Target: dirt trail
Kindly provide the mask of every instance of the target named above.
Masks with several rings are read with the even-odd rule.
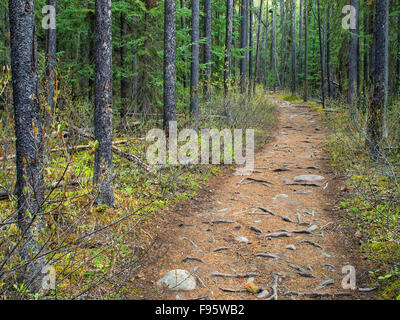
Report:
[[[166,291],[156,298],[167,299],[283,299],[321,299],[320,293],[325,298],[368,299],[367,293],[342,289],[342,266],[353,265],[360,270],[357,251],[338,228],[338,218],[329,203],[340,191],[322,149],[322,144],[326,133],[319,122],[318,114],[305,106],[286,102],[273,98],[280,103],[276,135],[256,156],[255,172],[249,177],[260,181],[250,180],[245,176],[235,176],[233,171],[218,177],[209,190],[198,196],[198,200],[174,209],[174,213],[168,216],[168,223],[161,231],[162,242],[169,249],[159,262],[157,269],[153,269],[153,284],[170,270],[184,269],[196,274],[201,280],[205,287],[197,280],[197,289],[187,292],[176,292]],[[245,290],[246,282],[253,275],[256,286],[266,289],[261,298]],[[311,182],[294,182],[293,178],[300,175],[317,175],[325,177],[322,181]],[[250,243],[238,242],[236,237],[246,237]],[[361,287],[366,284],[358,278],[357,286]],[[276,288],[278,297],[272,296]],[[243,277],[227,277],[228,274]],[[188,256],[202,261],[191,260]]]

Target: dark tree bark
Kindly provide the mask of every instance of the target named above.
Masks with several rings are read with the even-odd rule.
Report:
[[[114,202],[112,179],[112,141],[113,137],[112,133],[113,129],[112,124],[112,30],[111,7],[111,0],[96,0],[95,5],[95,99],[94,126],[95,138],[98,142],[98,146],[95,153],[94,170],[94,187],[98,189],[99,193],[96,199],[96,204],[105,204],[109,206],[113,206]]]
[[[133,54],[131,68],[132,66],[132,84],[131,91],[132,103],[134,107],[135,112],[136,111],[138,103],[137,99],[138,95],[138,74],[137,67],[138,63],[137,52],[136,54],[137,49],[135,45],[132,48],[132,56]],[[132,23],[132,31],[130,32],[134,33],[135,32],[137,27],[136,19],[134,16],[131,21]]]
[[[127,101],[129,90],[129,83],[127,77],[123,74],[126,67],[127,45],[126,47],[127,24],[125,16],[125,13],[121,13],[120,17],[121,31],[121,42],[122,44],[120,50],[121,77],[120,81],[121,107],[120,111],[121,121],[125,121],[127,110]]]
[[[383,117],[385,112],[386,107],[388,84],[388,56],[389,4],[389,0],[376,0],[374,29],[375,47],[375,64],[376,68],[374,73],[373,80],[374,88],[372,100],[369,105],[367,132],[367,144],[372,157],[376,160],[378,159],[380,152],[380,142],[382,138]]]
[[[185,89],[189,87],[189,78],[185,67],[185,70],[183,76],[183,81],[184,87]],[[186,30],[186,21],[185,16],[182,15],[181,20],[181,28],[182,30]],[[180,0],[180,5],[181,9],[184,9],[185,7],[185,0]],[[186,59],[187,58],[183,57],[183,63],[186,67]]]
[[[252,80],[253,74],[253,22],[254,0],[249,0],[249,13],[248,11],[249,17],[249,71],[248,69],[249,74],[248,91],[248,95],[251,95]]]
[[[260,46],[260,40],[261,24],[262,14],[263,0],[260,0],[259,15],[258,14],[259,20],[257,34],[256,44],[256,48],[255,67],[254,77],[253,90],[253,94],[257,93],[256,92],[257,79],[258,69],[258,65]],[[267,57],[267,55],[265,55],[265,60]],[[268,17],[268,12],[267,15]],[[266,65],[266,60],[265,63]]]
[[[327,4],[326,23],[326,63],[327,83],[327,93],[328,97],[332,97],[331,73],[330,68],[331,53],[330,48],[330,9],[330,3]]]
[[[199,0],[192,0],[192,30],[191,39],[192,43],[191,52],[192,59],[191,64],[191,74],[190,97],[190,110],[192,117],[194,121],[195,128],[198,129],[199,100],[198,97],[199,71]]]
[[[248,55],[246,49],[248,45],[248,9],[249,5],[248,4],[248,0],[242,0],[241,7],[241,19],[240,42],[240,47],[242,51],[242,57],[240,61],[241,92],[243,95],[246,91],[246,86],[247,64],[247,57]]]
[[[274,78],[273,85],[273,89],[275,92],[278,84],[279,86],[279,77],[277,67],[277,24],[276,26],[277,20],[277,0],[273,0],[273,7],[272,28],[272,38],[273,58],[273,70]]]
[[[299,17],[300,21],[299,22],[299,39],[298,58],[299,56],[298,67],[299,73],[302,73],[303,71],[303,51],[302,53],[303,47],[303,31],[304,11],[304,0],[300,0]]]
[[[295,17],[296,13],[296,7],[295,0],[291,0],[291,40],[292,44],[291,53],[291,91],[293,95],[296,93],[296,21]]]
[[[226,0],[226,33],[225,46],[224,69],[224,103],[226,110],[228,122],[230,126],[232,123],[232,117],[230,104],[229,93],[229,84],[231,64],[231,45],[232,41],[233,11],[233,0]]]
[[[359,43],[359,0],[352,0],[351,4],[356,10],[356,29],[350,29],[351,35],[350,33],[349,56],[349,64],[348,77],[349,81],[348,92],[348,101],[352,115],[354,115],[354,111],[357,95],[358,72],[358,68],[359,50],[358,51]]]
[[[50,29],[46,29],[46,50],[45,54],[46,58],[46,100],[47,104],[52,114],[54,110],[54,97],[56,82],[56,74],[55,70],[56,58],[56,29],[52,29],[48,28]],[[47,0],[47,5],[52,6],[56,9],[56,0]]]
[[[44,259],[31,260],[41,251],[37,241],[44,224],[41,217],[44,198],[44,192],[42,172],[42,152],[43,134],[41,117],[38,75],[38,57],[35,24],[34,0],[9,0],[10,33],[11,51],[11,63],[16,144],[16,186],[18,221],[18,225],[24,237],[24,241],[20,248],[20,256],[27,264],[23,277],[25,281],[25,287],[34,292],[38,292],[41,281],[41,271],[45,263]]]
[[[269,25],[269,15],[268,8],[269,4],[268,0],[267,0],[266,4],[265,31],[265,41],[264,62],[264,66],[263,71],[264,75],[263,78],[264,78],[263,82],[264,88],[268,88],[268,74],[267,70],[268,44],[268,37],[269,29],[268,31]],[[272,42],[271,40],[270,59],[270,65],[272,66],[273,53]],[[259,19],[260,19],[259,28],[261,25],[261,21],[262,17],[260,12]],[[256,63],[257,65],[257,60]]]
[[[326,95],[325,86],[325,80],[324,59],[323,43],[322,36],[321,23],[320,6],[320,2],[321,1],[317,0],[317,11],[318,27],[319,39],[320,55],[320,59],[321,79],[321,86],[322,104],[324,109],[325,107],[325,99]]]
[[[204,0],[204,16],[205,14],[204,23],[204,33],[207,40],[204,46],[204,64],[206,65],[205,74],[205,93],[206,103],[208,106],[211,99],[211,86],[212,64],[211,66],[212,60],[212,54],[211,56],[212,48],[212,0]]]
[[[306,103],[308,100],[308,11],[309,13],[308,5],[308,1],[310,0],[305,0],[305,12],[304,19],[305,17],[304,26],[304,40],[305,44],[304,51],[304,92],[303,99]]]
[[[176,0],[165,0],[164,19],[164,128],[167,133],[169,132],[169,123],[172,121],[176,121],[176,101],[177,97],[176,92]]]
[[[281,32],[282,36],[281,43],[281,66],[280,64],[281,72],[281,84],[283,88],[285,85],[285,64],[286,64],[285,60],[285,56],[286,46],[285,47],[286,41],[286,28],[285,11],[284,0],[281,0],[280,3],[281,24]]]

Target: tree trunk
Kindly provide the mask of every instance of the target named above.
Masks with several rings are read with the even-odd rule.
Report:
[[[95,153],[94,170],[94,187],[97,188],[99,193],[96,199],[96,203],[101,205],[105,204],[113,207],[114,199],[112,181],[112,133],[113,129],[112,124],[112,30],[111,7],[111,0],[97,0],[95,3],[95,98],[94,124],[95,140],[99,142]]]
[[[309,13],[308,5],[308,1],[310,0],[305,0],[305,13],[304,18],[305,16],[304,27],[304,40],[305,44],[304,51],[304,92],[303,99],[306,103],[308,100],[308,11]]]
[[[56,74],[55,70],[56,60],[56,29],[47,28],[45,33],[46,35],[46,50],[45,54],[46,60],[46,101],[51,113],[55,112],[54,111],[54,97],[56,82]],[[47,0],[47,5],[52,6],[56,9],[56,0]]]
[[[120,52],[121,76],[120,83],[121,89],[120,87],[121,101],[120,112],[121,120],[125,122],[127,110],[127,101],[129,89],[129,84],[128,80],[124,74],[126,66],[127,47],[126,45],[127,25],[125,15],[125,13],[121,13],[120,17],[121,31],[121,45]]]
[[[260,0],[259,15],[259,20],[257,33],[256,46],[256,51],[255,66],[254,77],[253,90],[253,94],[257,93],[256,92],[257,79],[258,69],[258,65],[260,46],[260,38],[262,15],[263,0]],[[265,55],[265,58],[267,58],[267,55]],[[266,65],[266,60],[265,63]]]
[[[303,30],[304,10],[304,0],[300,0],[300,5],[299,20],[300,18],[299,25],[299,44],[298,55],[299,59],[298,66],[299,73],[302,73],[303,69],[303,51],[302,53],[303,47]]]
[[[389,4],[389,0],[376,0],[374,29],[375,47],[375,64],[376,68],[373,76],[374,90],[372,100],[369,106],[368,122],[367,127],[367,144],[372,157],[376,160],[378,159],[380,152],[380,144],[382,137],[383,118],[386,107],[388,84],[388,56]]]
[[[277,10],[277,0],[273,0],[273,7],[272,28],[272,37],[273,57],[273,72],[274,76],[273,85],[273,90],[275,93],[277,86],[279,82],[279,78],[277,68],[277,35],[276,24],[277,20],[276,16]]]
[[[281,43],[281,66],[280,64],[281,72],[281,84],[283,88],[285,84],[285,54],[286,48],[285,44],[286,38],[286,28],[285,13],[284,0],[280,1],[281,21],[281,32],[282,36]]]
[[[267,0],[266,4],[266,8],[265,13],[266,11],[265,26],[265,46],[264,57],[265,55],[264,62],[264,66],[263,70],[264,74],[263,76],[264,78],[263,82],[265,90],[268,86],[268,81],[267,62],[267,57],[268,51],[267,53],[268,46],[268,42],[269,14],[268,10],[269,4],[268,0]],[[273,53],[272,42],[271,40],[270,60],[270,65],[272,65]],[[261,13],[259,19],[260,19],[259,28],[261,24],[262,15]]]
[[[10,33],[11,47],[11,63],[13,94],[16,144],[16,184],[18,223],[24,237],[24,241],[20,248],[20,257],[28,263],[23,276],[25,287],[32,292],[37,292],[41,283],[41,271],[45,263],[44,259],[36,259],[32,262],[32,258],[42,251],[38,243],[39,234],[44,227],[44,223],[41,217],[44,198],[44,192],[42,172],[42,151],[43,134],[41,118],[38,72],[38,57],[35,24],[34,1],[9,0]]]
[[[242,51],[242,57],[240,61],[240,68],[241,92],[243,95],[246,91],[246,86],[247,64],[247,57],[248,55],[246,49],[248,45],[248,9],[249,5],[248,4],[248,0],[242,0],[241,7],[241,19],[240,42],[240,47]]]
[[[253,18],[254,4],[254,0],[249,0],[249,71],[248,93],[249,97],[251,94],[252,80],[253,72]]]
[[[169,132],[169,123],[172,121],[176,121],[176,101],[177,97],[176,92],[176,0],[165,0],[164,19],[164,120],[164,128],[167,133]]]
[[[328,97],[332,97],[332,90],[330,68],[331,53],[330,50],[330,3],[327,4],[326,25],[326,63],[327,83],[327,91]]]
[[[204,16],[205,14],[204,23],[204,30],[206,41],[204,48],[204,64],[206,65],[205,74],[205,91],[206,105],[208,106],[210,102],[211,98],[211,85],[212,65],[211,67],[212,59],[212,54],[211,56],[212,48],[212,0],[204,0]]]
[[[185,89],[189,87],[189,79],[188,75],[186,71],[186,59],[184,55],[183,57],[183,64],[185,67],[184,73],[183,76],[183,81],[184,87]],[[182,15],[181,20],[181,29],[184,31],[186,31],[186,25],[185,16]],[[181,9],[184,9],[185,7],[185,0],[180,0],[180,5]]]
[[[226,0],[226,33],[225,46],[224,69],[224,105],[226,109],[226,113],[229,125],[233,124],[232,123],[232,117],[230,104],[229,91],[229,84],[231,64],[231,45],[232,41],[233,11],[233,0]]]
[[[192,116],[192,120],[194,121],[195,128],[198,129],[199,100],[198,97],[199,71],[199,0],[192,0],[192,26],[191,43],[192,41],[191,54],[192,58],[191,65],[191,74],[190,97],[190,112]]]
[[[291,0],[291,40],[292,44],[291,53],[291,89],[292,95],[295,95],[296,91],[296,21],[295,17],[296,11],[296,7],[295,0]]]
[[[359,30],[359,0],[352,0],[351,4],[356,10],[356,29],[350,29],[351,35],[350,33],[349,56],[349,65],[348,76],[349,80],[348,95],[348,103],[350,106],[352,116],[354,116],[356,99],[357,97],[357,86],[358,58],[358,53],[359,40],[358,36]]]
[[[321,25],[320,6],[320,2],[321,1],[317,0],[317,11],[318,27],[319,39],[320,55],[320,59],[321,79],[321,86],[322,104],[324,109],[325,107],[325,98],[326,94],[325,89],[325,80],[324,59],[323,45],[322,34]]]

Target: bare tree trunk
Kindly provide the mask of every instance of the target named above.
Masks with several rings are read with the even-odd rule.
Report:
[[[275,93],[278,83],[279,85],[279,77],[277,69],[277,33],[276,26],[277,18],[276,20],[277,6],[277,0],[273,0],[273,7],[272,28],[272,38],[273,58],[273,72],[274,76],[273,85],[273,90]]]
[[[165,0],[164,19],[164,99],[164,117],[163,122],[165,131],[169,133],[169,125],[171,121],[176,121],[176,101],[177,97],[176,92],[176,0]]]
[[[95,101],[94,124],[95,139],[99,142],[95,153],[94,170],[94,187],[99,189],[99,193],[96,199],[96,204],[105,204],[109,206],[113,206],[114,202],[112,179],[112,141],[113,137],[112,114],[112,29],[111,6],[111,0],[96,0],[95,5],[95,15],[96,19],[95,28]]]
[[[204,31],[206,39],[207,39],[204,48],[204,62],[206,66],[205,75],[205,94],[206,104],[208,107],[211,99],[211,85],[212,65],[211,67],[212,59],[211,53],[212,47],[212,0],[204,0],[204,16],[205,14],[204,23]]]
[[[248,94],[250,97],[251,93],[252,82],[253,70],[253,22],[254,0],[249,0],[249,71]]]
[[[372,100],[369,107],[367,130],[367,143],[372,157],[376,160],[378,159],[380,152],[380,143],[382,138],[383,128],[383,118],[386,108],[388,85],[388,56],[389,4],[389,0],[376,0],[374,29],[375,47],[375,64],[376,68],[374,74],[373,80],[374,84],[374,90]]]
[[[25,281],[25,288],[35,293],[40,289],[41,277],[41,271],[45,263],[44,259],[31,260],[42,251],[38,243],[40,233],[44,227],[44,223],[41,217],[44,198],[44,191],[42,171],[42,151],[43,134],[41,118],[38,72],[38,57],[35,24],[34,1],[9,0],[10,33],[11,47],[11,63],[13,94],[16,143],[16,189],[17,199],[18,225],[22,232],[24,241],[20,248],[20,256],[27,264],[23,277]]]
[[[331,8],[330,7],[330,3],[327,4],[326,23],[326,57],[327,87],[327,91],[328,97],[332,97],[332,92],[330,64],[331,57],[330,46],[330,12]]]
[[[266,4],[266,8],[265,13],[266,11],[265,26],[265,40],[264,63],[263,74],[264,72],[263,79],[264,77],[263,83],[265,90],[268,86],[268,77],[267,66],[268,42],[269,14],[268,10],[269,4],[268,0],[267,0]],[[271,40],[270,60],[270,65],[272,65],[273,53],[272,42]],[[259,17],[260,21],[259,22],[259,26],[260,28],[262,17],[262,10]]]
[[[286,28],[285,13],[284,0],[280,1],[281,21],[281,32],[282,36],[281,43],[281,66],[280,64],[281,72],[281,84],[283,88],[285,85],[285,63],[286,65],[285,57],[286,45],[285,47],[286,33]]]
[[[56,65],[56,29],[48,28],[46,31],[46,54],[45,52],[46,60],[46,101],[51,113],[55,112],[54,111],[54,97],[56,82],[56,73],[55,69]],[[56,0],[47,0],[47,5],[54,7],[56,10]]]
[[[198,97],[199,73],[199,11],[199,0],[192,0],[192,43],[191,54],[192,58],[191,67],[191,75],[190,98],[190,112],[192,116],[192,120],[194,121],[195,128],[198,129],[199,100]]]
[[[126,67],[126,63],[127,49],[126,45],[127,25],[125,15],[125,13],[121,13],[120,17],[121,31],[121,42],[122,44],[120,50],[121,77],[120,82],[120,86],[121,102],[120,111],[121,121],[125,121],[126,117],[127,109],[127,101],[129,89],[129,85],[128,80],[124,74],[124,71]]]
[[[302,53],[303,47],[303,30],[304,10],[304,0],[300,0],[300,5],[299,20],[300,18],[299,25],[299,44],[298,55],[299,59],[298,66],[299,73],[302,73],[303,71],[303,51]]]
[[[183,76],[183,81],[184,87],[185,89],[189,87],[189,78],[185,67],[185,70]],[[181,28],[182,30],[186,30],[186,23],[185,18],[183,15],[181,18]],[[185,8],[185,0],[180,0],[180,8],[183,9]],[[183,57],[183,63],[186,67],[186,59],[187,58]]]
[[[247,64],[247,57],[248,55],[245,49],[247,48],[248,44],[248,10],[249,6],[248,4],[248,0],[242,0],[241,7],[241,20],[240,43],[240,47],[242,51],[242,57],[240,61],[240,68],[241,92],[243,95],[246,91],[246,86]]]
[[[262,15],[263,0],[260,0],[259,15],[259,19],[257,35],[256,44],[256,51],[255,66],[254,77],[253,90],[253,94],[257,93],[256,92],[257,79],[258,69],[258,65],[260,46],[260,38]],[[267,55],[265,55],[265,58],[267,58]],[[265,63],[266,65],[266,60]]]
[[[231,64],[231,52],[232,34],[232,30],[233,20],[232,22],[233,14],[233,0],[226,0],[226,33],[225,46],[224,69],[224,105],[226,109],[226,113],[229,125],[233,124],[232,123],[232,117],[230,101],[229,94],[229,84]]]
[[[321,1],[317,0],[317,10],[318,28],[319,38],[320,54],[320,58],[321,78],[321,86],[322,104],[324,109],[325,107],[325,98],[326,94],[325,89],[325,80],[324,59],[323,45],[322,34],[321,25],[320,6],[320,2]]]
[[[359,0],[352,0],[351,4],[356,10],[356,29],[350,29],[351,35],[350,33],[349,56],[349,65],[348,76],[349,80],[348,95],[348,102],[350,106],[350,111],[353,117],[355,110],[354,111],[357,95],[357,87],[358,59],[359,59],[358,55],[359,37],[358,39],[359,29]]]
[[[291,0],[291,40],[292,44],[291,53],[291,87],[292,95],[295,95],[296,91],[296,21],[295,17],[296,11],[296,7],[295,0]]]
[[[304,27],[304,39],[305,43],[304,56],[304,92],[303,99],[305,102],[308,101],[308,11],[309,13],[308,5],[308,1],[310,0],[305,0],[305,11],[304,18],[305,16]]]

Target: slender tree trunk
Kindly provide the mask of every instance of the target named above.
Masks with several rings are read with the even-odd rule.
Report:
[[[295,0],[291,0],[291,40],[292,44],[291,53],[291,90],[293,95],[295,95],[296,91],[296,21],[295,17],[296,13],[296,7]]]
[[[318,28],[319,38],[320,54],[320,58],[321,78],[321,86],[322,104],[324,109],[325,107],[325,98],[326,94],[325,89],[325,80],[324,59],[323,45],[322,34],[321,25],[320,6],[320,2],[321,1],[317,0],[317,10]]]
[[[266,4],[266,8],[265,13],[266,11],[265,26],[265,40],[264,63],[264,69],[263,67],[264,77],[263,83],[265,90],[268,86],[268,78],[267,65],[267,61],[268,51],[267,53],[268,45],[268,41],[269,15],[268,10],[269,4],[268,0],[267,0]],[[272,65],[272,54],[273,56],[272,49],[272,42],[271,40],[270,60],[270,65]],[[260,14],[259,28],[261,25],[262,14]]]
[[[310,0],[305,0],[305,16],[304,14],[305,19],[304,24],[305,24],[304,29],[304,40],[305,44],[304,51],[304,92],[303,99],[306,103],[308,100],[308,11],[309,13],[308,5],[308,1]]]
[[[348,101],[352,115],[354,116],[355,109],[354,111],[357,95],[357,87],[358,59],[359,59],[358,55],[359,37],[358,39],[359,27],[359,0],[352,0],[351,4],[356,10],[356,29],[350,29],[351,35],[350,33],[349,56],[349,65],[348,76],[349,80],[348,95]]]
[[[183,75],[183,84],[185,89],[189,87],[189,79],[188,75],[186,71],[186,59],[184,55],[182,59],[185,69]],[[181,20],[181,30],[186,31],[186,21],[185,16],[182,15]],[[180,8],[183,9],[185,8],[185,0],[180,0]]]
[[[56,73],[55,69],[56,65],[56,29],[48,28],[50,29],[46,29],[46,54],[45,52],[46,60],[46,101],[51,113],[55,112],[54,111],[54,97],[56,82]],[[56,0],[47,0],[47,5],[52,6],[56,9]]]
[[[249,0],[249,71],[248,94],[250,97],[251,93],[252,82],[253,70],[253,22],[254,0]]]
[[[327,4],[326,25],[326,57],[327,87],[327,91],[328,97],[332,97],[332,92],[330,64],[331,57],[330,46],[330,7],[330,3]]]
[[[298,58],[299,56],[298,68],[300,75],[303,71],[303,51],[302,53],[303,47],[303,31],[304,11],[304,0],[300,0],[300,5],[299,20],[300,18],[299,25],[299,41]]]
[[[109,206],[113,206],[114,202],[112,179],[112,141],[113,137],[112,133],[113,129],[112,122],[112,29],[111,6],[111,0],[96,0],[95,5],[95,15],[96,19],[95,28],[95,100],[94,123],[95,138],[98,142],[98,146],[95,153],[94,170],[94,187],[99,189],[99,193],[96,199],[96,204],[105,204]]]
[[[285,63],[286,65],[285,57],[286,45],[285,47],[286,35],[286,28],[285,13],[284,0],[281,0],[280,3],[281,23],[281,32],[282,36],[281,43],[281,67],[280,65],[281,71],[281,84],[283,88],[285,85]]]
[[[38,242],[40,233],[44,227],[44,223],[41,217],[44,198],[44,193],[42,171],[42,151],[43,134],[41,118],[38,72],[38,57],[35,24],[34,1],[9,0],[10,33],[11,47],[11,63],[16,144],[16,186],[18,221],[18,225],[21,230],[24,240],[20,248],[20,256],[27,264],[23,277],[25,284],[24,288],[28,289],[32,292],[37,292],[41,283],[41,271],[45,263],[44,259],[31,260],[41,251]]]
[[[124,121],[126,120],[127,106],[127,101],[129,89],[129,84],[128,80],[124,74],[124,71],[126,67],[127,45],[126,47],[127,24],[125,16],[125,13],[121,13],[120,17],[121,31],[121,42],[122,44],[120,50],[121,77],[120,82],[120,87],[121,101],[120,112],[121,120]]]
[[[207,39],[204,48],[204,64],[206,65],[205,74],[205,95],[207,107],[209,105],[211,98],[211,86],[212,64],[211,66],[212,60],[211,52],[212,48],[212,0],[204,0],[204,16],[205,14],[204,23],[204,31],[206,39]]]
[[[255,66],[254,77],[253,90],[253,94],[257,93],[256,92],[257,79],[258,69],[258,65],[260,46],[260,38],[262,15],[263,0],[260,0],[259,15],[259,20],[257,33],[256,46],[256,51]],[[265,55],[265,58],[267,58],[267,55]]]
[[[193,0],[192,3],[192,40],[191,57],[192,55],[191,68],[191,74],[190,97],[190,112],[192,116],[192,120],[194,121],[195,128],[198,129],[199,100],[198,96],[199,74],[199,0]]]
[[[389,0],[376,0],[374,29],[375,47],[375,65],[376,67],[373,78],[374,88],[372,100],[369,107],[367,130],[367,143],[372,157],[376,160],[378,159],[380,152],[380,144],[383,132],[383,118],[386,108],[388,85],[388,53],[389,8]]]
[[[273,0],[273,7],[272,28],[272,37],[273,57],[273,72],[274,76],[273,85],[273,91],[275,92],[277,88],[277,87],[280,83],[277,67],[277,24],[276,26],[277,20],[277,0]]]
[[[177,97],[176,92],[176,0],[165,0],[164,19],[164,120],[164,128],[167,134],[169,131],[169,125],[171,121],[176,121],[176,101]]]
[[[226,109],[226,113],[229,126],[232,124],[232,117],[230,101],[229,94],[229,84],[231,64],[231,52],[232,34],[232,30],[233,20],[232,22],[233,14],[233,0],[226,0],[226,33],[225,46],[224,69],[224,105]]]
[[[242,0],[241,7],[241,16],[240,47],[242,51],[242,57],[240,61],[240,68],[241,92],[243,95],[246,91],[246,85],[247,65],[247,58],[248,54],[246,50],[246,49],[248,45],[248,9],[249,5],[248,4],[248,0]]]

